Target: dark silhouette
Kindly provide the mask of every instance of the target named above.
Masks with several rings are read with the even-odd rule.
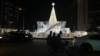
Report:
[[[52,49],[53,44],[52,46],[53,42],[52,38],[53,40],[52,31],[50,31],[50,33],[47,37],[47,41],[48,49],[50,54],[53,54]]]
[[[50,31],[50,33],[47,38],[47,45],[50,46],[52,45],[52,31]]]
[[[53,47],[55,52],[64,52],[66,47],[68,43],[68,41],[63,42],[61,38],[62,32],[61,30],[59,33],[60,34],[58,34],[55,36],[53,36]],[[55,33],[54,32],[54,34],[55,34]]]
[[[64,51],[66,46],[66,42],[62,42],[61,38],[62,32],[60,30],[59,34],[58,34],[54,32],[49,31],[51,32],[50,33],[47,38],[47,43],[50,54],[53,54],[54,55],[58,52],[63,52]],[[52,36],[52,34],[53,34],[53,35]]]
[[[65,43],[61,41],[61,37],[62,33],[61,30],[58,35],[56,37],[56,46],[58,51],[63,52],[65,47]]]
[[[57,52],[58,48],[57,46],[57,42],[55,41],[57,41],[57,37],[55,32],[53,33],[52,42],[52,50],[55,52]]]

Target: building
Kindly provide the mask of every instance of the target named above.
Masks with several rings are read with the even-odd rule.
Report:
[[[99,31],[100,33],[100,28],[99,30],[100,24],[100,1],[96,0],[90,0],[92,1],[88,0],[88,19],[90,26],[89,30],[92,31]]]
[[[100,1],[96,0],[77,0],[77,30],[83,30],[96,31],[97,29],[100,25],[100,2],[99,4]]]
[[[4,0],[0,1],[0,32],[3,32],[7,30],[8,31],[7,29],[11,30],[12,29],[16,29],[21,28],[20,25],[22,26],[20,22],[19,21],[20,16],[23,17],[22,15],[24,14],[20,11],[18,6],[9,1],[2,1]],[[19,25],[19,23],[20,23],[20,24]]]
[[[87,0],[77,0],[77,30],[82,30],[80,31],[88,29],[88,8],[87,4],[88,6]]]

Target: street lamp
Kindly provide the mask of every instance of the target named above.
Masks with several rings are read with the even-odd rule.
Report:
[[[19,11],[23,10],[21,9],[23,8],[18,8]]]
[[[22,28],[24,31],[24,16],[25,12],[22,8],[18,8],[18,9],[20,12],[23,11],[22,13],[23,15],[23,19]]]

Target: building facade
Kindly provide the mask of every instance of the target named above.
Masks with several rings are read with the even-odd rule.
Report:
[[[97,29],[100,25],[100,2],[99,4],[100,1],[96,0],[77,0],[77,30],[88,30],[93,31],[97,30],[96,27]]]

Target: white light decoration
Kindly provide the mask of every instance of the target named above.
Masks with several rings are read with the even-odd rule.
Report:
[[[55,3],[52,3],[52,6],[55,6]]]
[[[51,10],[51,14],[50,15],[49,21],[47,23],[45,23],[41,21],[37,21],[38,26],[37,26],[37,30],[34,32],[35,34],[34,35],[36,37],[37,34],[38,34],[38,37],[42,36],[43,37],[45,36],[45,34],[49,34],[51,30],[52,32],[59,33],[61,30],[64,34],[67,34],[68,33],[69,34],[70,33],[70,28],[65,28],[65,25],[66,25],[66,21],[57,21],[56,13],[54,7],[55,6],[55,3],[52,3],[52,10]],[[41,35],[43,33],[44,35]],[[44,34],[44,33],[46,33]],[[65,31],[66,30],[66,31]]]

